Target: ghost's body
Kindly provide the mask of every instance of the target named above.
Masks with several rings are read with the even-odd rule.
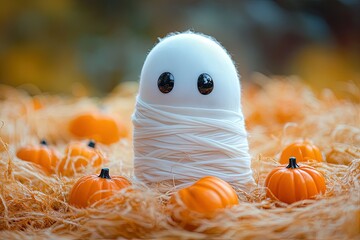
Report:
[[[250,166],[250,157],[248,151],[248,145],[240,101],[240,84],[237,72],[233,62],[224,48],[218,43],[209,37],[203,35],[187,32],[188,33],[175,34],[163,39],[151,50],[146,59],[141,72],[139,93],[135,112],[133,118],[134,128],[135,176],[146,183],[168,180],[178,180],[183,183],[195,180],[206,175],[215,175],[228,181],[244,183],[253,181]]]

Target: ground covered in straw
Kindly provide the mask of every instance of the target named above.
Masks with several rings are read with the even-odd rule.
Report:
[[[325,89],[316,93],[296,79],[269,79],[259,74],[252,85],[243,83],[242,97],[243,107],[247,122],[253,171],[257,186],[246,192],[236,186],[236,190],[241,201],[238,206],[218,213],[213,219],[199,220],[197,229],[189,231],[174,223],[167,213],[166,204],[173,191],[171,185],[167,193],[161,193],[159,189],[147,187],[134,181],[133,191],[122,191],[106,201],[100,206],[83,209],[78,209],[69,205],[67,201],[70,189],[77,179],[86,174],[94,174],[97,169],[87,168],[85,173],[78,173],[72,177],[64,177],[53,174],[49,176],[44,174],[35,166],[16,157],[16,150],[21,146],[28,144],[36,144],[40,138],[46,138],[50,144],[62,153],[68,143],[75,140],[66,128],[70,119],[80,113],[100,108],[118,117],[131,131],[131,119],[137,86],[133,84],[123,84],[103,99],[39,94],[37,98],[43,106],[39,109],[35,108],[31,97],[25,91],[0,85],[0,239],[22,239],[34,237],[41,239],[58,238],[65,239],[144,238],[229,239],[360,239],[360,93],[359,86],[354,84],[343,85],[348,88],[346,96],[339,98],[330,90]],[[327,191],[325,195],[318,198],[289,205],[267,199],[263,185],[267,173],[277,165],[277,160],[282,147],[300,138],[310,139],[321,149],[325,157],[324,163],[310,162],[309,164],[323,173],[326,179]],[[99,148],[106,153],[109,160],[105,165],[111,169],[111,174],[127,176],[131,179],[132,171],[132,141],[129,133],[129,137],[109,146],[99,144]]]

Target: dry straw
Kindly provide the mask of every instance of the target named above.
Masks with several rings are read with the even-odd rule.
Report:
[[[37,142],[39,138],[44,137],[61,152],[72,138],[66,130],[66,125],[70,118],[85,109],[94,109],[100,103],[94,99],[86,98],[62,98],[55,96],[39,96],[46,107],[36,111],[29,105],[30,98],[26,93],[4,86],[0,86],[0,138],[0,239],[24,239],[28,238],[45,239],[123,238],[202,239],[216,238],[221,239],[360,239],[360,106],[355,97],[360,95],[359,87],[353,84],[352,91],[356,93],[354,100],[338,99],[331,91],[326,90],[317,95],[298,81],[291,79],[285,81],[274,79],[267,79],[259,74],[256,78],[257,85],[245,85],[243,91],[243,106],[248,128],[253,171],[257,186],[247,193],[235,185],[236,190],[241,201],[239,206],[218,213],[214,219],[198,220],[198,228],[192,231],[185,230],[172,221],[166,211],[166,205],[174,186],[166,185],[169,190],[166,194],[161,193],[157,187],[147,187],[138,182],[133,182],[134,186],[132,191],[122,191],[104,202],[101,206],[84,209],[77,209],[67,204],[68,193],[75,181],[85,174],[93,174],[96,170],[89,167],[86,173],[77,173],[74,177],[47,176],[33,165],[16,158],[15,152],[20,145]],[[326,175],[327,193],[316,200],[309,200],[288,205],[279,202],[266,199],[263,184],[267,173],[278,164],[276,160],[281,149],[287,144],[299,138],[309,138],[324,151],[327,162],[319,163],[313,162],[308,163]],[[131,139],[124,139],[111,146],[98,145],[110,157],[107,166],[111,168],[112,174],[120,174],[131,177],[133,172]],[[125,121],[130,127],[130,118],[134,105],[135,87],[128,84],[120,87],[116,91],[100,102],[107,110]]]

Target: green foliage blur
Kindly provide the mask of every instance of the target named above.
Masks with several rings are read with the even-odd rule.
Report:
[[[104,95],[122,81],[137,81],[146,55],[156,42],[158,37],[164,37],[170,32],[192,30],[213,36],[224,45],[232,55],[244,80],[249,79],[253,72],[259,72],[269,75],[298,75],[315,87],[336,87],[335,83],[340,81],[360,81],[360,1],[354,0],[276,0],[208,1],[189,0],[185,1],[167,1],[163,0],[149,1],[83,0],[79,1],[67,0],[35,0],[31,1],[19,0],[0,2],[0,82],[16,86],[31,84],[45,92],[99,95]]]

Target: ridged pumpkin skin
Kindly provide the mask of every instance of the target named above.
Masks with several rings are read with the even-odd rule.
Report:
[[[84,176],[77,181],[74,185],[70,193],[69,198],[69,204],[79,208],[85,208],[101,200],[112,196],[115,192],[127,187],[132,184],[125,178],[121,176],[114,176],[110,177],[109,173],[109,169],[103,168],[99,176],[95,175]]]
[[[104,156],[100,150],[96,149],[95,142],[91,141],[86,145],[82,143],[78,142],[70,143],[67,147],[65,151],[65,155],[63,159],[62,159],[57,167],[57,172],[64,176],[72,176],[76,172],[78,172],[89,165],[93,167],[97,167],[101,166],[105,159]]]
[[[290,158],[288,167],[280,166],[272,170],[268,175],[265,182],[265,186],[267,187],[267,197],[280,200],[281,201],[290,204],[301,200],[314,198],[317,194],[324,194],[326,190],[325,179],[323,175],[319,172],[313,168],[309,166],[298,166],[296,163],[296,158]]]
[[[47,145],[46,141],[42,140],[38,146],[26,146],[19,149],[16,154],[19,159],[37,164],[45,173],[50,174],[54,172],[56,165],[57,164],[59,159],[59,155],[57,151],[56,150],[49,147]]]
[[[124,126],[120,126],[120,124],[111,116],[99,113],[93,113],[89,113],[83,114],[76,117],[70,122],[69,129],[71,133],[80,138],[87,139],[93,139],[98,142],[108,145],[117,142],[121,138],[127,136],[127,132]]]
[[[234,189],[226,182],[216,177],[209,176],[200,179],[192,185],[186,188],[180,190],[171,197],[169,203],[172,208],[172,216],[174,220],[189,223],[193,220],[191,211],[202,214],[203,216],[211,218],[215,211],[221,209],[228,208],[238,204],[239,203],[237,195]],[[180,215],[176,216],[176,212],[180,213]]]
[[[323,161],[323,158],[321,152],[318,147],[314,145],[314,144],[307,140],[303,140],[305,141],[298,141],[291,144],[286,147],[282,152],[280,158],[280,163],[283,164],[287,164],[289,160],[290,157],[294,157],[296,158],[298,162],[306,162],[310,160],[311,159],[321,162]]]

